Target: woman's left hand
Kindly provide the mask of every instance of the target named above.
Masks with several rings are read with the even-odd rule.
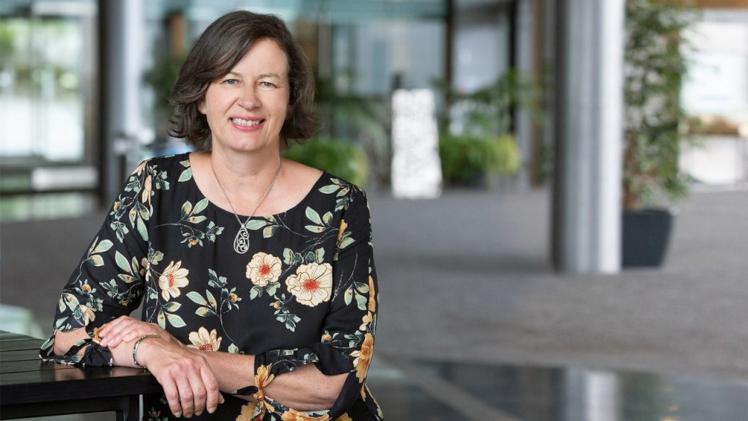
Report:
[[[146,322],[126,316],[121,316],[101,326],[103,327],[97,332],[102,339],[100,345],[113,348],[124,342],[129,342],[146,335],[154,334],[166,341],[181,345],[181,343],[169,333],[156,324]]]

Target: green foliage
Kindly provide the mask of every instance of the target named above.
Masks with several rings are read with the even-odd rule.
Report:
[[[444,179],[453,184],[469,185],[482,183],[486,174],[502,174],[507,175],[515,173],[519,169],[520,155],[515,139],[511,135],[506,135],[496,138],[492,138],[470,135],[441,135],[439,143],[439,150]]]
[[[690,7],[651,0],[626,0],[626,31],[624,96],[625,100],[625,143],[623,177],[624,206],[630,210],[651,204],[663,196],[675,199],[683,196],[688,188],[678,166],[679,145],[686,139],[679,129],[685,125],[687,117],[680,104],[680,92],[687,65],[683,50],[689,46],[681,34],[694,20],[695,14]]]
[[[360,186],[365,186],[368,174],[368,162],[362,150],[354,145],[340,140],[319,138],[311,140],[303,144],[297,144],[284,151],[283,155],[287,158],[328,172],[333,175]]]
[[[540,118],[540,95],[542,88],[527,75],[510,69],[493,82],[469,94],[457,92],[443,82],[434,82],[435,88],[450,99],[452,113],[461,114],[461,129],[451,130],[447,109],[440,117],[440,139],[439,144],[443,175],[446,181],[453,184],[470,185],[483,184],[486,176],[491,174],[514,175],[520,167],[521,156],[515,138],[510,133],[513,109],[520,108],[527,110],[533,118]]]
[[[537,120],[542,116],[540,104],[542,87],[527,74],[511,69],[501,75],[493,82],[471,93],[463,93],[455,91],[443,81],[434,82],[435,89],[439,90],[450,99],[452,110],[458,110],[464,114],[464,128],[459,134],[489,137],[501,136],[510,132],[512,117],[512,109],[521,108],[529,112],[531,116]],[[449,118],[445,113],[440,118],[442,130],[446,129]]]
[[[150,85],[153,90],[155,95],[154,104],[154,120],[157,125],[167,125],[171,114],[172,110],[169,100],[172,89],[177,79],[182,64],[187,57],[183,55],[174,56],[168,55],[158,56],[153,66],[145,75],[145,81]]]

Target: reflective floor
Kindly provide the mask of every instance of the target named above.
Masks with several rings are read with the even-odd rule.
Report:
[[[382,357],[370,371],[370,387],[380,403],[388,420],[445,420],[466,419],[508,421],[517,420],[544,421],[643,421],[647,420],[670,421],[682,420],[705,421],[748,420],[748,379],[744,380],[689,377],[618,371],[589,370],[578,368],[548,368],[533,366],[495,365],[445,362],[407,361]]]
[[[728,421],[748,420],[748,380],[670,376],[632,372],[527,366],[404,360],[387,356],[378,356],[369,373],[369,385],[384,411],[385,419],[426,421],[447,420],[539,421]],[[115,420],[113,412],[95,414],[40,418],[35,420],[76,421]]]

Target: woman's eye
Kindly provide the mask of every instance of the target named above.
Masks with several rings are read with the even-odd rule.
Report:
[[[261,86],[266,87],[275,87],[277,86],[273,83],[268,81],[261,81],[260,84]]]
[[[235,85],[239,83],[240,82],[236,79],[226,79],[221,82],[221,83],[227,85]]]

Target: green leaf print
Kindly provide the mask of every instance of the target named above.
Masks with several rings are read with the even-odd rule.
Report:
[[[353,298],[353,289],[354,288],[351,287],[347,288],[344,294],[344,300],[346,305],[350,305],[351,302]]]
[[[283,255],[284,263],[289,266],[293,264],[294,260],[294,251],[289,248],[285,248],[283,251]]]
[[[321,219],[319,215],[313,208],[309,207],[307,207],[305,213],[307,218],[311,221],[317,225],[322,225],[322,223]]]
[[[181,304],[177,302],[169,302],[164,305],[165,310],[172,313],[178,311],[180,307],[181,309]]]
[[[103,240],[99,243],[98,244],[93,251],[93,254],[102,253],[108,251],[113,245],[113,243],[109,240]]]
[[[104,266],[104,262],[103,258],[99,255],[92,255],[89,259],[92,263],[94,266],[99,267]]]
[[[186,295],[190,300],[199,305],[207,306],[208,304],[206,300],[199,293],[195,291],[191,291],[186,294]]]
[[[204,198],[197,203],[192,211],[192,214],[198,214],[202,212],[207,207],[208,203],[209,203],[207,198]]]
[[[164,314],[163,310],[159,310],[159,312],[157,318],[158,325],[163,329],[166,329],[166,318]]]
[[[132,207],[128,213],[128,217],[130,224],[130,226],[134,228],[136,225],[136,219],[138,215],[135,207]]]
[[[333,217],[333,214],[329,211],[325,213],[322,218],[324,222],[326,225],[330,225],[332,221]]]
[[[198,216],[191,216],[188,220],[190,223],[197,224],[207,220],[207,217],[205,216],[200,215]]]
[[[326,228],[322,226],[310,225],[306,225],[305,228],[306,229],[311,232],[316,233],[322,233],[325,229]]]
[[[263,229],[263,238],[270,238],[273,236],[274,230],[275,227],[271,226],[268,226]]]
[[[184,218],[191,213],[192,209],[192,205],[190,201],[185,201],[182,206],[181,209],[181,217]]]
[[[315,250],[316,263],[322,264],[323,262],[324,264],[324,258],[325,252],[324,248],[319,248]]]
[[[228,352],[231,353],[235,354],[239,353],[239,349],[234,343],[230,344],[228,348]]]
[[[182,171],[178,179],[178,182],[185,182],[191,179],[192,177],[192,169],[190,168],[186,168],[186,169]]]
[[[263,288],[259,286],[253,286],[250,291],[250,300],[254,299],[257,297],[262,296],[263,290]]]
[[[180,328],[186,326],[186,324],[183,319],[179,316],[175,314],[167,313],[166,317],[171,325],[176,328]]]
[[[337,192],[340,188],[338,185],[334,184],[329,184],[331,185],[327,185],[320,188],[319,191],[325,194],[331,194]]]
[[[367,310],[367,306],[368,300],[365,296],[358,294],[356,294],[356,298],[357,306],[359,310],[365,311]]]
[[[149,241],[149,237],[148,234],[147,229],[142,219],[138,219],[137,222],[137,229],[141,236],[144,241]]]
[[[127,258],[118,251],[116,251],[115,256],[115,260],[118,267],[124,272],[131,274],[133,273],[127,260]]]
[[[275,282],[268,284],[268,285],[266,290],[269,295],[275,295],[275,294],[277,290],[280,286],[280,282]]]
[[[217,311],[217,304],[216,300],[213,295],[209,290],[206,290],[206,295],[208,302],[213,310],[216,311]]]
[[[198,307],[195,312],[196,315],[203,317],[207,317],[210,315],[215,315],[215,313],[210,308],[206,307]]]
[[[253,220],[248,221],[245,223],[245,227],[250,230],[258,230],[268,225],[268,221],[264,219],[261,219],[257,220],[253,219]]]

